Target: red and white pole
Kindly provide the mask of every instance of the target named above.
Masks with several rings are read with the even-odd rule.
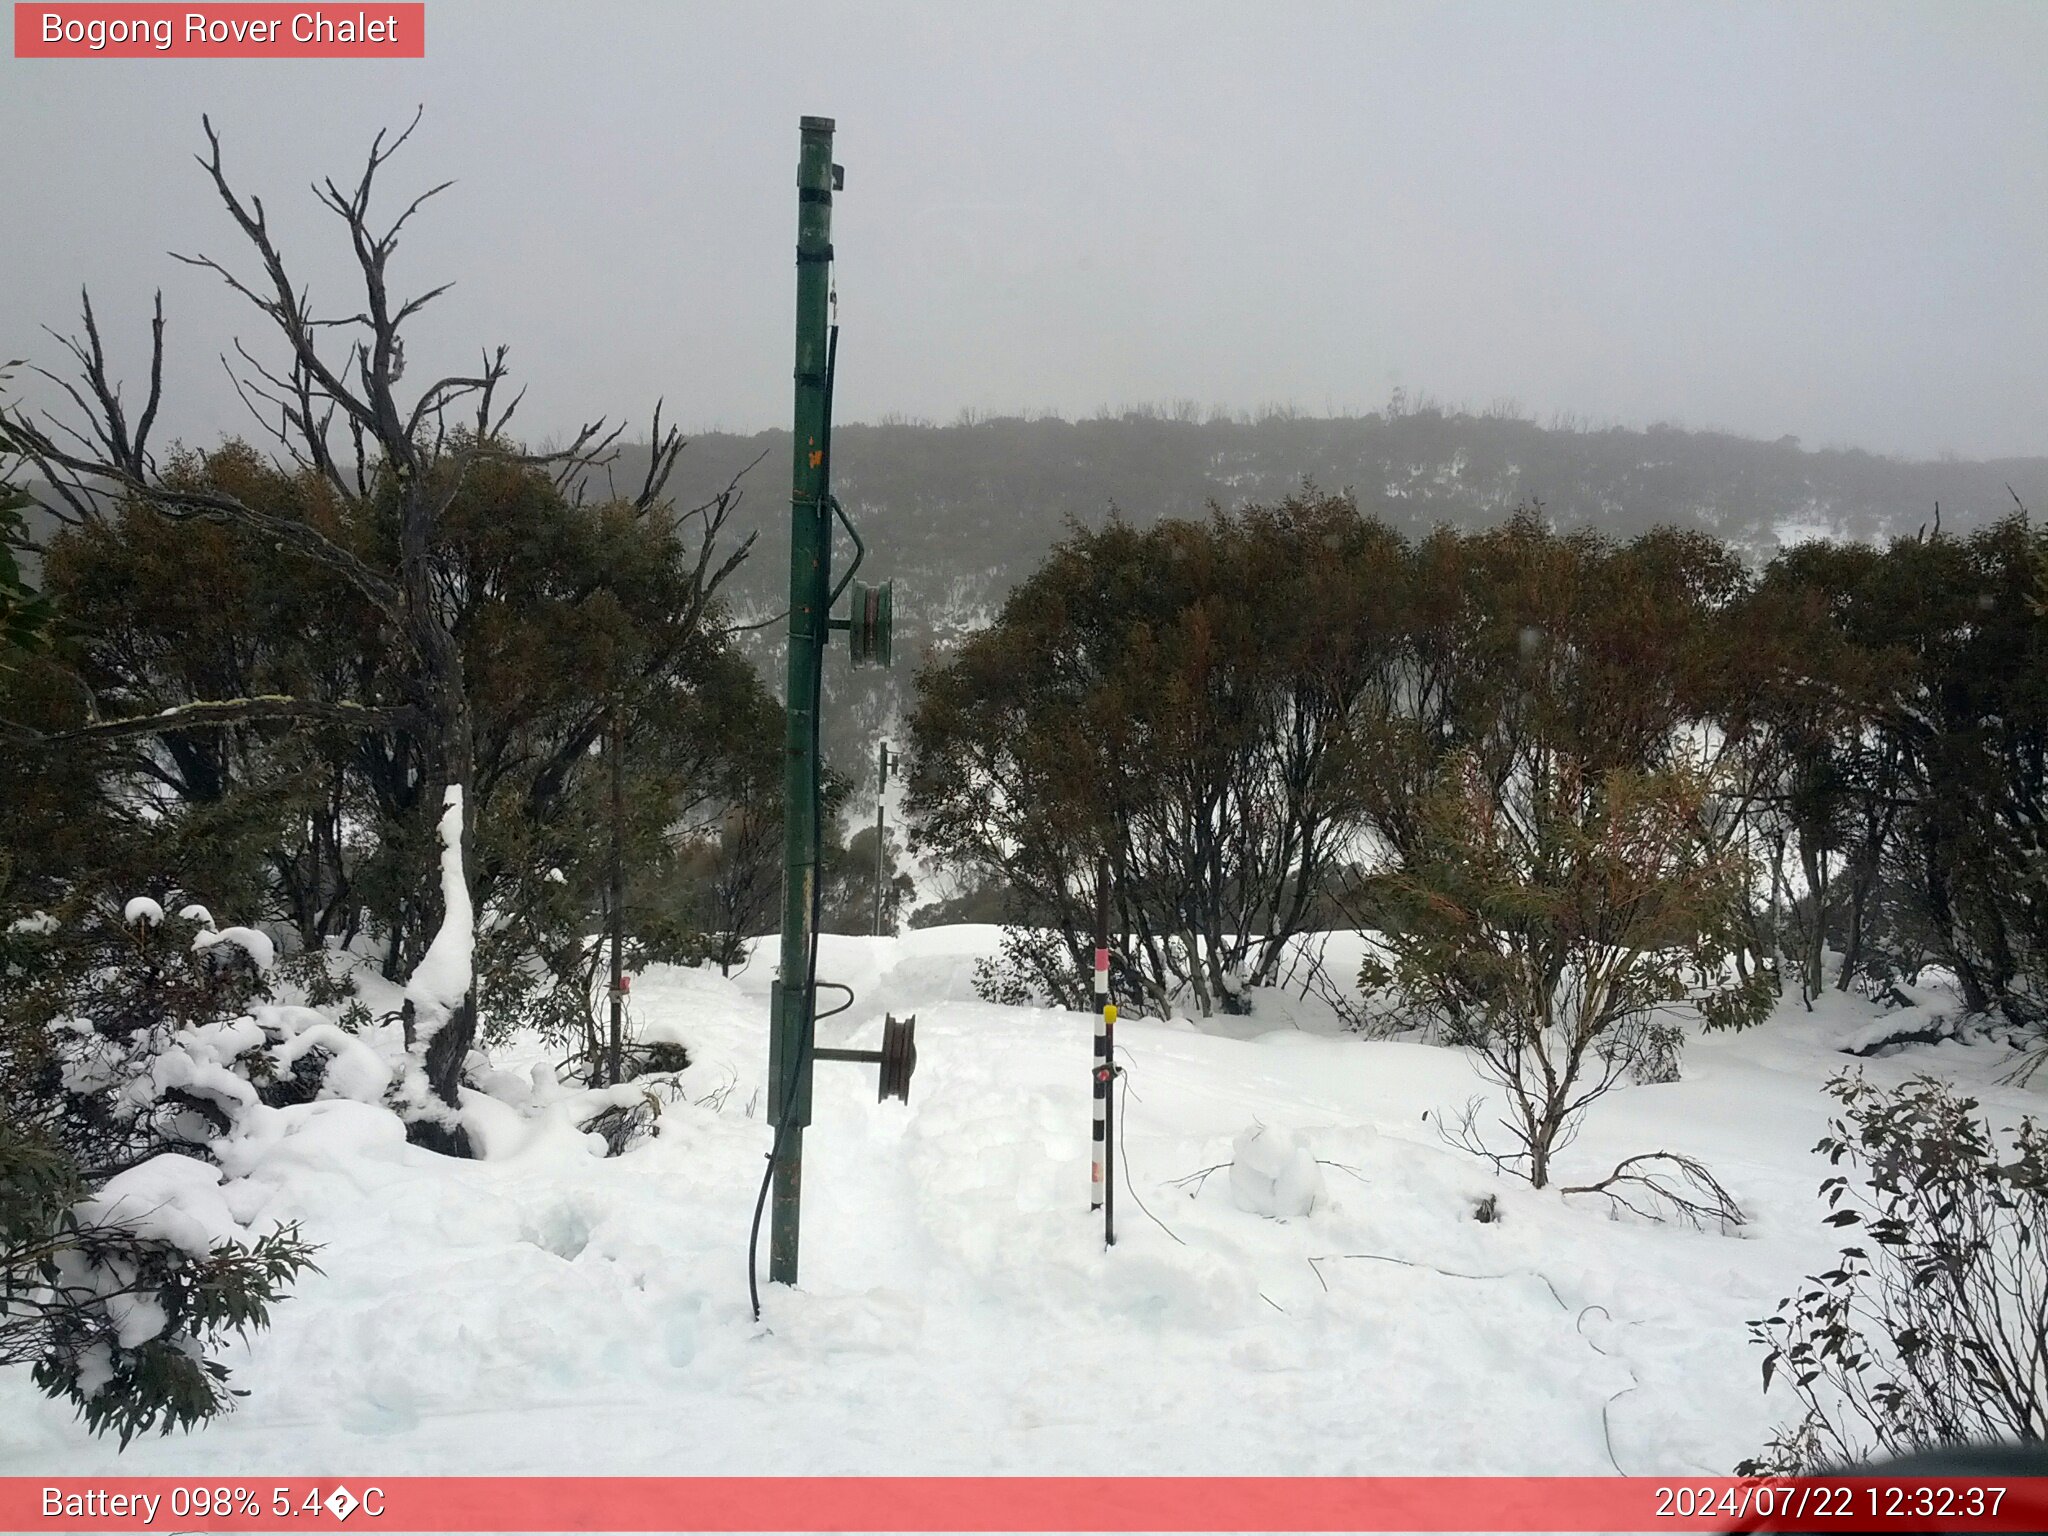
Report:
[[[1091,1210],[1100,1210],[1104,1205],[1109,1076],[1110,1050],[1109,1025],[1106,1016],[1100,1016],[1100,1010],[1107,1008],[1108,966],[1108,949],[1099,944],[1095,951],[1094,983],[1099,1020],[1094,1042],[1093,1096],[1093,1157],[1091,1173]]]

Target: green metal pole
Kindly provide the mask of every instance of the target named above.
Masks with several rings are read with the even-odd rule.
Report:
[[[830,545],[826,484],[828,306],[834,122],[806,115],[801,121],[796,330],[789,620],[786,671],[785,849],[780,979],[771,1014],[771,1117],[778,1128],[779,1155],[774,1171],[770,1279],[794,1285],[798,1278],[803,1126],[809,1122],[812,1031],[816,1007],[810,977],[819,800],[816,708],[829,615]]]

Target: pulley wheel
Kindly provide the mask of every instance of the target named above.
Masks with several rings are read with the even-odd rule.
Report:
[[[886,1018],[878,1081],[878,1103],[894,1098],[907,1104],[909,1086],[916,1062],[914,1038],[915,1017],[899,1020],[892,1016]]]

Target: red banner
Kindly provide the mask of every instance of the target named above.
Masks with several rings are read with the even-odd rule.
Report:
[[[220,4],[22,3],[14,5],[14,49],[16,58],[338,58],[343,57],[424,58],[425,4],[420,0],[397,3],[312,4],[238,3]]]
[[[363,1478],[0,1478],[0,1530],[261,1532],[332,1529],[402,1532],[786,1531],[901,1532],[1353,1531],[1574,1532],[1672,1531],[1993,1532],[2048,1531],[2048,1478],[1933,1479],[1371,1478],[1311,1477],[1176,1478],[822,1477],[815,1478]]]

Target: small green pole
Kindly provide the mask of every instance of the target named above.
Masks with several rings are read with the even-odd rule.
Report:
[[[828,619],[830,532],[826,490],[828,306],[832,192],[836,178],[832,161],[833,119],[802,117],[798,188],[797,292],[789,609],[786,667],[785,853],[780,975],[771,1010],[770,1108],[781,1151],[774,1168],[770,1279],[794,1285],[798,1278],[803,1126],[809,1121],[812,1034],[816,1007],[809,976],[819,792],[816,709]]]

